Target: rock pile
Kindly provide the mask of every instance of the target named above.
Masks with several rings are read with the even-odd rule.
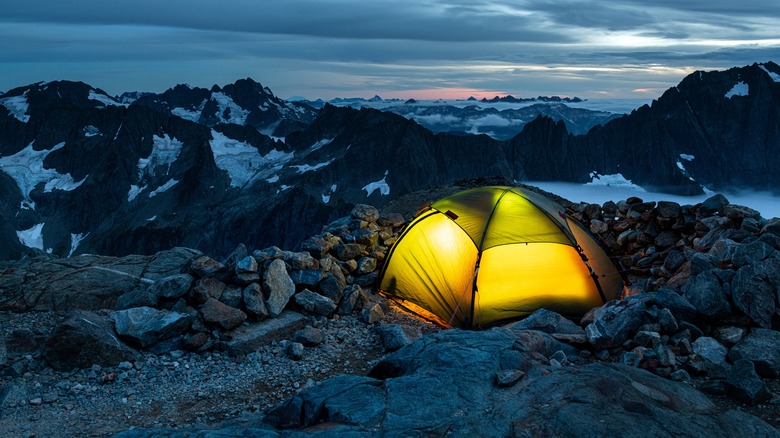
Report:
[[[592,311],[581,320],[596,357],[643,368],[672,379],[689,381],[692,375],[711,379],[702,389],[711,393],[730,394],[747,403],[756,404],[772,398],[759,377],[776,378],[780,372],[780,289],[780,219],[764,220],[754,209],[730,204],[723,195],[716,195],[697,205],[682,205],[672,202],[645,202],[635,197],[618,203],[573,205],[577,216],[590,224],[591,231],[601,237],[619,257],[630,278],[629,295],[624,301],[611,302]]]
[[[250,252],[242,243],[222,262],[194,251],[177,273],[143,281],[136,281],[115,299],[114,309],[104,315],[83,310],[74,312],[63,322],[46,342],[43,355],[51,366],[59,370],[88,367],[94,364],[106,366],[133,359],[137,354],[135,349],[143,349],[158,354],[179,350],[198,352],[217,349],[236,354],[246,354],[273,340],[294,334],[290,354],[299,358],[303,347],[315,346],[322,342],[322,335],[315,329],[303,327],[311,320],[357,313],[368,324],[381,320],[387,303],[371,292],[377,277],[377,268],[405,222],[402,216],[395,214],[380,215],[376,208],[366,205],[356,205],[350,216],[331,223],[324,232],[305,241],[298,252],[272,247]]]

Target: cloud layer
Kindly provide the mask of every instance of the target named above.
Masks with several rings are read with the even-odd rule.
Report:
[[[207,87],[250,76],[284,96],[300,94],[310,97],[383,94],[393,96],[418,97],[423,93],[460,89],[465,93],[510,93],[522,96],[544,94],[653,98],[693,70],[720,68],[780,59],[780,3],[754,0],[639,1],[551,0],[503,1],[481,0],[354,1],[338,0],[286,0],[281,2],[188,0],[115,2],[76,0],[63,4],[44,0],[0,1],[0,35],[5,47],[0,53],[0,91],[40,80],[68,79],[85,81],[114,93],[130,90],[161,91],[180,82]]]

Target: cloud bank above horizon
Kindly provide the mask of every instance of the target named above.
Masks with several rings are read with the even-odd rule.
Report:
[[[84,81],[114,94],[132,90],[160,92],[179,83],[207,87],[249,76],[269,87],[278,95],[322,98],[381,95],[385,97],[491,97],[498,94],[628,98],[654,98],[694,70],[720,69],[780,59],[780,2],[705,0],[656,1],[618,0],[609,3],[592,0],[531,0],[509,1],[477,0],[356,1],[352,0],[288,0],[281,2],[234,0],[223,2],[169,0],[165,2],[141,0],[116,4],[92,0],[72,0],[65,5],[48,0],[0,1],[0,37],[5,43],[0,55],[0,91],[44,80],[70,79]]]

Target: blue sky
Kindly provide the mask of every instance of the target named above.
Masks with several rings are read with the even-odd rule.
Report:
[[[280,98],[301,95],[310,98],[369,96],[416,98],[486,96],[509,93],[517,96],[562,95],[589,98],[655,98],[692,71],[721,69],[780,59],[780,2],[761,0],[610,0],[533,0],[511,1],[473,0],[358,0],[228,0],[220,2],[201,0],[68,1],[32,0],[0,0],[0,91],[39,81],[65,79],[83,81],[113,94],[134,90],[160,92],[179,83],[208,87],[250,77],[271,88]]]

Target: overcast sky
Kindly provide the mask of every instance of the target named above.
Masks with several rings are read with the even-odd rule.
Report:
[[[373,96],[414,98],[488,96],[510,93],[516,96],[561,95],[588,98],[655,98],[692,71],[721,69],[780,59],[780,0],[529,0],[507,1],[479,0],[235,0],[212,1],[200,0],[0,0],[0,91],[40,81],[64,79],[84,81],[115,95],[130,90],[161,92],[179,83],[208,87],[250,77],[272,89],[281,98],[300,95],[310,98]]]

